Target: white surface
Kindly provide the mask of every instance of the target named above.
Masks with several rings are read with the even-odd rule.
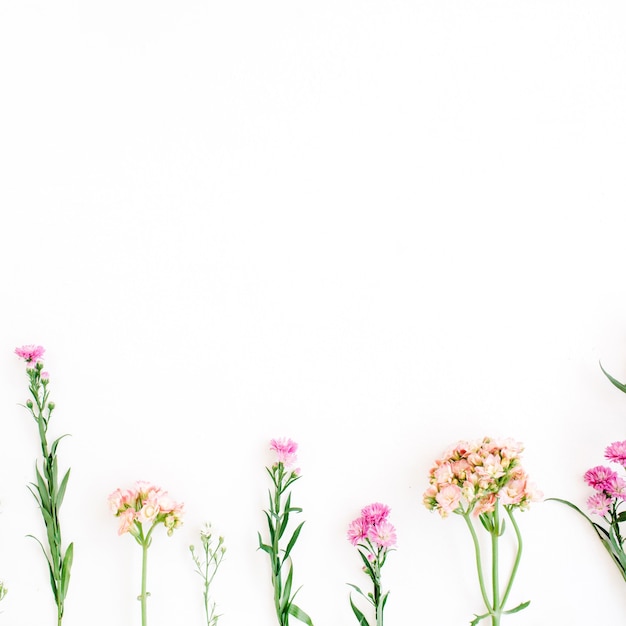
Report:
[[[266,495],[269,438],[285,435],[300,442],[303,478],[293,492],[307,522],[294,554],[299,602],[319,626],[356,623],[348,607],[346,582],[367,584],[344,530],[362,506],[378,499],[390,504],[401,544],[385,566],[388,624],[464,625],[481,607],[467,533],[458,517],[442,522],[420,504],[430,462],[457,438],[508,435],[526,442],[525,466],[545,493],[583,503],[587,492],[580,475],[601,460],[606,444],[626,437],[626,399],[602,377],[597,360],[626,380],[626,297],[624,293],[626,46],[624,2],[390,1],[247,2],[25,1],[0,4],[1,294],[0,574],[10,588],[1,620],[12,626],[52,625],[55,613],[43,559],[27,533],[42,534],[40,516],[28,491],[37,450],[36,432],[18,403],[26,398],[26,376],[11,350],[24,342],[45,344],[56,409],[52,432],[73,434],[60,447],[60,463],[73,471],[61,517],[66,538],[77,545],[64,626],[139,624],[139,549],[129,537],[119,537],[104,500],[111,491],[141,478],[158,482],[188,506],[187,524],[171,538],[157,535],[150,553],[150,625],[202,624],[201,593],[187,550],[205,519],[225,534],[229,552],[214,588],[224,626],[274,625],[268,564],[256,547]],[[626,611],[623,581],[589,528],[571,512],[549,502],[520,517],[527,548],[510,602],[532,599],[531,607],[505,621],[522,625],[607,623]]]

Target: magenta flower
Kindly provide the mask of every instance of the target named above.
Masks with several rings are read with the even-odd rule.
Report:
[[[370,524],[378,524],[387,519],[391,509],[387,505],[380,503],[373,503],[363,508],[361,512],[362,517]]]
[[[41,361],[45,350],[42,346],[28,345],[23,345],[25,346],[15,348],[15,354],[26,361],[26,363],[36,363]]]
[[[277,456],[277,463],[282,463],[287,468],[293,467],[297,459],[296,452],[297,452],[298,444],[291,439],[283,438],[278,439],[272,439],[270,443],[270,450],[276,452]]]
[[[620,442],[615,442],[608,446],[605,451],[605,458],[626,467],[626,441],[618,441]]]
[[[597,466],[588,470],[584,475],[584,479],[587,484],[598,491],[608,491],[614,486],[617,476],[616,472],[605,466]]]
[[[609,510],[612,503],[612,499],[602,492],[597,492],[588,498],[587,503],[588,508],[591,512],[603,517],[607,514]]]

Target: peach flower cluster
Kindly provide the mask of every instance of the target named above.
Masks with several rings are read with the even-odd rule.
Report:
[[[436,461],[429,474],[430,485],[424,494],[424,504],[428,509],[438,511],[441,517],[447,517],[450,513],[467,514],[471,512],[476,516],[493,511],[497,500],[502,504],[516,507],[524,510],[529,506],[530,502],[540,500],[542,495],[528,480],[527,475],[520,462],[523,445],[511,439],[498,440],[487,437],[480,441],[461,441]]]
[[[163,489],[144,481],[138,481],[132,489],[118,489],[108,496],[108,501],[111,512],[120,519],[120,525],[118,531],[119,536],[129,531],[135,537],[141,530],[141,525],[145,523],[152,525],[162,522],[166,528],[168,535],[172,535],[174,529],[182,525],[183,504],[175,502]]]

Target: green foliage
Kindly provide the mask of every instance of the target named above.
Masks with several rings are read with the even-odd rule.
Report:
[[[269,492],[269,510],[263,511],[266,517],[269,536],[268,542],[264,542],[260,532],[258,533],[259,549],[269,555],[272,571],[272,583],[274,591],[274,603],[279,626],[289,626],[290,615],[308,626],[314,626],[308,614],[295,604],[294,600],[298,590],[293,591],[293,565],[291,554],[305,522],[300,523],[289,536],[288,529],[291,514],[303,512],[301,508],[292,506],[291,501],[291,493],[286,490],[300,477],[294,472],[287,471],[283,463],[279,462],[270,468],[266,468],[275,490]]]
[[[59,443],[66,435],[61,436],[48,445],[47,436],[48,428],[55,405],[49,401],[48,378],[41,375],[43,366],[40,362],[26,370],[30,381],[29,390],[32,400],[27,401],[26,407],[37,424],[42,454],[41,467],[36,462],[35,469],[36,482],[32,482],[28,486],[40,509],[46,530],[47,549],[41,541],[32,535],[28,535],[39,543],[48,566],[51,589],[57,606],[57,624],[61,626],[69,584],[74,552],[72,542],[64,551],[62,540],[59,512],[65,495],[70,475],[69,468],[59,482],[58,475],[57,450]]]
[[[216,613],[216,603],[211,600],[210,587],[224,557],[226,550],[224,543],[224,538],[220,536],[217,541],[217,545],[214,545],[214,539],[210,524],[206,524],[204,529],[200,533],[201,544],[204,554],[203,560],[198,556],[193,545],[189,547],[193,561],[196,567],[196,572],[200,575],[203,580],[203,593],[205,616],[207,626],[216,626],[221,615]]]

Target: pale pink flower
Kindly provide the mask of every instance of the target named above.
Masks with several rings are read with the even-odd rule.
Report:
[[[477,468],[477,471],[482,475],[492,479],[501,478],[506,473],[502,466],[501,459],[497,456],[493,454],[488,454],[483,461],[482,467]]]
[[[24,345],[24,346],[15,348],[15,354],[19,357],[25,360],[27,364],[34,364],[41,361],[45,350],[42,346],[37,346],[30,344],[32,345]]]
[[[373,503],[363,508],[361,512],[362,517],[370,524],[378,524],[386,519],[390,513],[390,509],[387,505],[380,503]]]
[[[129,491],[122,491],[121,489],[117,489],[109,495],[108,500],[109,507],[112,513],[116,514],[126,507],[129,503]]]
[[[396,531],[393,525],[388,520],[384,520],[376,525],[371,526],[368,532],[368,538],[375,544],[380,547],[386,548],[394,546],[397,542]]]
[[[433,473],[433,476],[437,484],[451,483],[454,477],[453,467],[451,463],[446,462],[438,466]]]
[[[597,466],[588,470],[584,475],[584,479],[587,484],[598,491],[602,491],[610,489],[618,475],[611,469],[605,466]]]
[[[287,468],[292,467],[297,459],[296,452],[299,445],[290,439],[284,438],[280,438],[278,439],[272,439],[270,443],[270,450],[276,452],[277,456],[277,463],[282,463]]]
[[[40,374],[40,378],[42,381],[43,382],[49,382],[49,372],[45,371],[42,371]]]
[[[123,510],[119,515],[120,521],[120,525],[118,531],[118,535],[121,535],[129,531],[133,525],[135,519],[136,513],[134,509],[130,508]]]
[[[492,512],[495,508],[496,498],[496,494],[492,493],[479,499],[475,506],[473,510],[473,515],[477,517],[484,513]]]
[[[624,500],[626,500],[626,481],[620,477],[616,477],[610,486],[606,490],[610,496]]]
[[[603,517],[607,514],[612,503],[612,499],[602,492],[597,492],[589,497],[587,501],[587,506],[591,512]]]
[[[446,517],[449,513],[453,512],[458,507],[462,494],[460,487],[458,485],[448,484],[440,489],[436,496],[436,500],[439,506],[439,512],[442,517]]]
[[[137,518],[140,523],[150,523],[154,522],[158,515],[160,511],[158,503],[157,496],[151,495],[145,502],[142,507],[137,514]]]
[[[369,523],[362,516],[352,521],[349,525],[347,533],[347,538],[351,544],[355,546],[361,541],[367,537],[369,528]]]
[[[499,498],[502,504],[519,504],[525,495],[526,485],[526,479],[522,480],[511,480],[503,487],[499,493]]]
[[[619,441],[611,444],[606,448],[605,453],[605,458],[611,461],[618,463],[626,468],[626,441]]]

